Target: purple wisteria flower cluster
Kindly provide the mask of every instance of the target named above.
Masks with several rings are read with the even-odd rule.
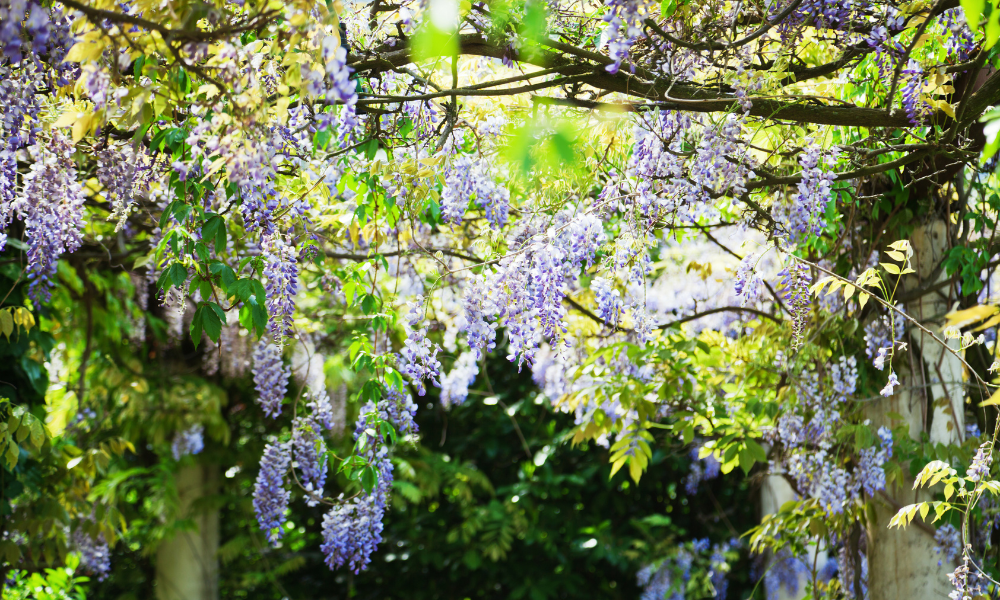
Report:
[[[3,132],[0,141],[0,151],[14,151],[26,145],[33,145],[39,128],[37,121],[41,108],[36,91],[44,85],[41,74],[33,68],[13,69],[8,66],[0,66],[0,128]]]
[[[183,430],[176,432],[171,444],[171,450],[174,460],[180,460],[183,456],[200,454],[204,447],[204,427],[198,423]]]
[[[11,205],[20,219],[24,221],[27,244],[29,294],[36,302],[47,302],[50,298],[56,272],[58,259],[62,254],[76,251],[82,243],[84,192],[77,178],[77,173],[72,157],[74,150],[69,140],[59,133],[53,133],[48,143],[35,145],[31,150],[35,160],[25,177],[22,193]]]
[[[777,419],[776,426],[766,434],[769,440],[783,447],[783,456],[777,470],[786,472],[795,482],[797,489],[819,500],[820,506],[830,514],[841,514],[849,501],[865,493],[869,498],[886,486],[884,466],[893,453],[893,435],[887,427],[879,427],[876,433],[877,442],[874,446],[861,449],[853,471],[848,471],[839,453],[835,435],[842,421],[841,413],[856,392],[858,373],[856,360],[853,356],[839,358],[829,369],[830,380],[824,380],[814,371],[804,371],[797,376],[795,387],[798,402],[792,405]]]
[[[699,460],[700,446],[699,446],[692,449],[690,453],[690,457],[692,461],[690,470],[684,481],[685,490],[689,495],[693,495],[697,494],[699,483],[713,479],[719,476],[721,466],[719,462],[712,453]]]
[[[112,211],[108,218],[109,221],[117,221],[116,232],[121,231],[130,213],[135,205],[133,195],[137,180],[137,173],[140,168],[139,157],[129,144],[125,144],[109,146],[97,151],[97,169],[96,173],[98,180],[104,188],[106,199],[112,204]]]
[[[643,589],[642,600],[683,600],[686,596],[688,585],[696,571],[710,582],[714,593],[712,597],[718,600],[725,600],[728,587],[727,575],[731,570],[727,553],[739,548],[740,542],[736,539],[714,544],[707,538],[700,538],[678,549],[673,555],[658,562],[643,567],[637,574],[637,582]]]
[[[253,495],[253,504],[259,525],[271,543],[276,543],[283,536],[283,525],[286,520],[286,513],[291,494],[285,487],[285,479],[291,464],[291,455],[288,443],[272,442],[266,445],[260,463],[260,469],[255,483]]]
[[[569,287],[579,281],[581,267],[592,265],[598,248],[606,240],[602,225],[595,215],[588,213],[575,216],[559,213],[555,227],[520,240],[521,232],[516,232],[508,245],[519,250],[502,259],[495,271],[485,273],[466,288],[461,329],[467,332],[469,346],[478,356],[495,345],[496,326],[506,326],[510,352],[507,358],[520,366],[531,364],[539,345],[545,337],[557,342],[565,335],[564,323],[567,310],[564,299]]]
[[[980,445],[967,471],[966,479],[970,481],[977,482],[981,481],[989,476],[992,459],[992,442],[988,441]]]
[[[804,265],[796,261],[777,274],[780,279],[781,296],[786,308],[792,316],[793,328],[793,341],[792,345],[793,351],[803,344],[805,329],[810,317],[809,313],[811,307],[808,289],[810,278],[809,269]]]
[[[760,296],[761,289],[763,288],[763,281],[759,274],[756,270],[755,266],[759,258],[756,254],[750,253],[743,257],[735,274],[735,279],[734,288],[736,293],[740,300],[740,306],[744,308],[748,304],[754,304]]]
[[[388,456],[388,450],[380,433],[371,424],[373,417],[389,418],[389,413],[383,403],[377,408],[369,403],[361,409],[354,434],[356,440],[365,439],[359,455],[377,470],[378,482],[371,492],[361,492],[357,497],[347,500],[342,500],[326,514],[323,521],[321,549],[325,556],[326,564],[332,569],[346,566],[356,573],[366,568],[372,555],[382,541],[383,519],[390,497],[393,479],[393,466]],[[393,423],[397,429],[401,429],[401,423]],[[368,434],[368,429],[376,432],[374,436]]]
[[[295,297],[299,291],[297,253],[293,245],[284,240],[281,235],[273,235],[263,243],[265,263],[263,274],[266,280],[265,287],[267,309],[270,321],[269,327],[276,344],[280,346],[284,340],[292,335],[293,319],[295,308]]]
[[[280,348],[263,340],[258,343],[253,356],[253,373],[255,388],[258,394],[258,403],[268,417],[277,417],[281,412],[281,405],[287,389],[288,380],[291,373],[290,368],[283,363]]]
[[[950,564],[955,562],[961,556],[962,542],[960,531],[950,524],[944,524],[938,528],[934,535],[935,545],[935,552],[942,557],[938,562],[939,567],[946,562]]]
[[[835,148],[824,152],[821,146],[807,139],[806,148],[798,157],[802,171],[797,193],[793,197],[790,205],[778,204],[774,212],[774,217],[788,234],[790,243],[800,243],[813,235],[820,235],[826,227],[825,217],[826,207],[832,196],[832,186],[836,174],[834,170],[839,159],[839,149]]]
[[[454,405],[462,405],[468,397],[469,388],[474,382],[479,373],[479,366],[474,350],[463,353],[456,359],[450,372],[442,378],[440,401],[443,407],[448,408]]]
[[[598,307],[597,315],[611,327],[616,327],[621,321],[623,309],[623,303],[621,292],[617,289],[613,287],[611,282],[605,278],[597,277],[592,280],[590,287],[594,294]]]
[[[943,29],[949,34],[945,41],[945,47],[949,56],[954,56],[958,61],[963,62],[968,60],[976,46],[975,37],[965,20],[963,12],[959,6],[945,11],[941,14],[940,21]]]
[[[111,567],[110,550],[103,533],[99,533],[95,538],[81,528],[77,528],[72,534],[70,542],[72,549],[80,555],[80,566],[88,573],[95,576],[98,581],[104,581],[110,572]]]
[[[510,193],[506,187],[495,182],[486,161],[464,154],[457,157],[446,172],[444,187],[441,197],[441,208],[442,220],[446,223],[461,224],[469,203],[474,200],[477,205],[484,210],[486,219],[494,229],[500,229],[507,223],[510,203]]]
[[[410,307],[404,327],[406,338],[403,348],[400,353],[399,371],[411,379],[418,392],[422,397],[426,392],[425,381],[431,381],[435,386],[440,387],[438,380],[440,373],[441,365],[437,357],[440,347],[428,339],[427,335],[426,326],[421,327],[424,309],[422,297],[417,297],[415,301],[408,303]]]
[[[925,116],[930,113],[930,105],[924,100],[922,95],[925,82],[922,68],[919,62],[911,58],[902,71],[902,75],[904,82],[902,89],[902,103],[904,111],[913,125],[919,125]]]
[[[606,71],[615,75],[619,70],[622,63],[629,59],[629,51],[643,33],[642,25],[643,15],[647,2],[643,0],[606,0],[604,5],[607,11],[602,18],[607,25],[602,35],[608,46],[609,56],[613,62],[605,67]]]

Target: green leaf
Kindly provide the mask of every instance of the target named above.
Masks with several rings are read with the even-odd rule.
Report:
[[[371,493],[377,484],[378,482],[378,475],[373,466],[366,466],[361,473],[361,482],[363,487],[367,493]]]
[[[739,464],[744,473],[748,474],[754,463],[754,459],[751,452],[747,447],[739,451]]]
[[[203,311],[202,322],[202,326],[205,332],[213,342],[218,342],[220,338],[223,322],[226,317],[224,312],[218,305],[213,302],[208,302],[202,304],[198,309]]]
[[[236,298],[242,302],[247,302],[253,293],[253,289],[252,280],[248,278],[242,278],[229,285],[227,293],[232,297]]]
[[[16,466],[19,454],[19,447],[12,439],[8,439],[7,449],[5,453],[5,457],[7,464],[7,470],[10,471]]]
[[[763,447],[753,439],[748,438],[745,442],[748,450],[753,458],[758,462],[767,462],[767,454]]]
[[[188,270],[180,263],[174,262],[167,271],[167,276],[172,285],[177,287],[181,287],[188,276]]]
[[[204,304],[198,306],[192,318],[190,329],[191,338],[196,348],[199,344],[204,330],[204,326],[203,322],[205,313],[205,307]]]
[[[966,21],[969,25],[970,29],[975,33],[978,28],[981,16],[985,8],[986,0],[960,0],[960,4],[964,10]]]
[[[202,228],[202,239],[208,241],[214,241],[216,253],[220,253],[226,248],[227,230],[224,219],[218,215],[212,214],[205,222]]]
[[[995,4],[986,24],[985,31],[984,50],[988,49],[995,45],[1000,35],[1000,11]]]

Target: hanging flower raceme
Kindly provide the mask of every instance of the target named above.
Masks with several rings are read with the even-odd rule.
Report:
[[[77,528],[71,536],[71,548],[80,555],[80,564],[83,570],[96,577],[98,581],[104,581],[110,572],[111,566],[109,546],[102,532],[93,537],[81,528]]]
[[[56,272],[58,259],[63,253],[76,251],[82,243],[84,193],[76,178],[77,173],[72,159],[73,145],[59,133],[53,133],[48,143],[35,145],[31,150],[35,159],[24,179],[22,194],[15,200],[13,207],[19,218],[24,221],[28,260],[29,296],[37,302],[47,302],[50,298]]]
[[[269,327],[276,344],[280,346],[284,339],[292,336],[293,318],[295,307],[295,297],[298,292],[298,274],[297,253],[294,247],[277,234],[265,239],[263,244],[265,263],[263,274],[266,280],[265,287],[268,314],[270,319]]]
[[[622,63],[628,60],[631,48],[643,34],[642,21],[648,8],[647,3],[642,0],[606,0],[605,7],[607,11],[603,18],[607,25],[601,37],[607,42],[610,57],[613,62],[604,68],[611,74],[616,74],[619,70]]]
[[[373,437],[366,432],[371,428],[370,418],[377,416],[387,418],[386,411],[369,403],[360,410],[354,436],[357,441],[364,435],[365,441],[359,455],[375,468],[379,483],[369,492],[363,492],[357,497],[347,501],[342,500],[326,514],[323,521],[321,549],[325,556],[327,565],[332,569],[347,566],[356,573],[366,568],[372,555],[382,540],[383,519],[391,493],[393,478],[393,467],[380,432]]]
[[[805,328],[809,318],[809,310],[810,306],[808,288],[810,278],[808,268],[797,261],[778,273],[780,281],[782,299],[793,320],[793,350],[797,349],[803,342]]]
[[[180,460],[183,456],[199,454],[204,449],[204,426],[197,424],[184,430],[176,432],[171,445],[171,450],[174,460]]]
[[[423,297],[418,297],[414,302],[410,303],[410,309],[404,327],[407,336],[400,354],[400,372],[411,378],[419,395],[423,396],[426,392],[425,381],[429,381],[439,386],[438,379],[441,366],[436,356],[440,349],[437,344],[430,341],[427,337],[426,326],[420,327],[423,317]]]
[[[120,231],[134,206],[133,189],[136,177],[137,166],[137,156],[128,144],[115,147],[107,147],[97,152],[97,176],[98,180],[104,188],[106,199],[112,204],[112,211],[108,218],[109,221],[117,221],[116,232]]]
[[[483,275],[476,275],[467,283],[463,292],[463,310],[460,330],[465,331],[470,349],[475,353],[476,360],[481,359],[485,353],[492,351],[496,345],[496,336],[497,322],[491,322],[497,311],[496,307],[489,296],[491,284]]]
[[[621,319],[623,310],[623,303],[620,291],[612,287],[609,281],[604,278],[598,277],[591,281],[591,289],[594,293],[598,308],[598,316],[609,325],[615,328],[619,323]]]
[[[464,154],[457,157],[447,173],[441,200],[442,220],[446,223],[462,223],[467,206],[473,199],[478,206],[484,210],[486,219],[495,230],[501,228],[507,223],[510,200],[509,190],[494,181],[485,162]]]
[[[467,398],[470,385],[474,382],[479,372],[479,367],[476,353],[469,351],[461,354],[454,364],[451,371],[442,379],[442,388],[440,397],[441,405],[445,408],[455,405],[462,405]]]
[[[390,386],[387,392],[386,396],[382,403],[384,406],[387,419],[391,422],[397,433],[401,434],[416,433],[419,429],[414,419],[417,409],[416,405],[409,394]]]
[[[280,349],[262,339],[258,344],[253,354],[253,372],[255,387],[258,394],[258,401],[266,416],[275,417],[281,413],[281,405],[286,392],[288,380],[291,373],[290,368],[283,363]]]
[[[834,148],[826,152],[811,140],[807,140],[806,149],[799,155],[799,163],[802,169],[800,181],[797,186],[798,192],[793,197],[790,205],[779,204],[775,211],[775,218],[787,232],[791,243],[803,243],[810,235],[820,235],[826,227],[825,215],[827,204],[831,200],[833,182],[836,174],[833,170],[839,159],[839,149]]]
[[[904,111],[913,125],[920,125],[921,121],[930,111],[930,107],[925,101],[922,96],[924,84],[923,70],[919,62],[911,58],[902,72],[905,83],[902,89],[902,102]]]
[[[268,539],[272,543],[278,541],[283,535],[282,527],[286,519],[285,514],[290,498],[290,493],[285,487],[285,477],[290,466],[291,460],[288,443],[273,442],[266,445],[260,464],[260,469],[255,484],[253,496],[254,508],[260,528],[265,532]]]

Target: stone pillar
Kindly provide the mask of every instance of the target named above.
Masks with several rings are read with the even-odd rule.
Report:
[[[184,466],[175,474],[179,500],[179,518],[192,519],[197,530],[177,532],[173,537],[162,542],[158,548],[156,562],[156,600],[218,600],[218,577],[219,517],[217,509],[192,512],[191,507],[196,500],[216,490],[218,473],[216,467],[203,465]]]
[[[906,328],[913,347],[897,355],[894,364],[902,384],[893,396],[873,403],[869,410],[874,426],[890,425],[889,412],[899,413],[909,426],[911,438],[918,439],[926,430],[932,443],[955,444],[964,438],[964,366],[956,356],[911,323]],[[868,587],[870,600],[940,600],[953,591],[946,576],[955,566],[945,562],[940,566],[932,534],[913,523],[905,528],[888,528],[889,521],[900,506],[931,499],[930,493],[912,491],[912,481],[907,481],[886,491],[891,500],[876,497],[874,518],[868,525]],[[917,273],[904,277],[902,288],[908,290],[927,285],[936,266],[940,263],[948,244],[947,225],[939,219],[916,229],[910,239],[914,252],[911,264]],[[940,339],[944,315],[951,309],[948,288],[908,303],[904,310]],[[957,347],[957,341],[951,341],[952,348]],[[939,279],[947,276],[941,272]]]

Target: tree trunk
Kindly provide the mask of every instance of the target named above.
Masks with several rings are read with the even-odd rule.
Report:
[[[218,596],[218,567],[217,554],[219,543],[218,509],[192,511],[192,504],[200,498],[215,491],[218,475],[216,467],[205,465],[195,465],[181,468],[175,476],[179,499],[179,517],[193,520],[197,530],[179,532],[171,538],[162,542],[157,552],[156,569],[156,590],[157,600],[216,600]]]
[[[894,362],[902,384],[895,395],[872,404],[870,411],[874,426],[891,425],[888,413],[897,412],[909,426],[911,439],[919,439],[922,432],[927,432],[932,443],[954,444],[960,442],[964,436],[964,406],[963,365],[957,357],[911,324],[907,325],[909,348],[907,352],[897,353]],[[874,519],[868,523],[868,587],[870,600],[939,600],[947,597],[952,590],[946,575],[955,567],[945,561],[939,566],[940,557],[934,550],[935,545],[931,532],[915,523],[905,528],[888,528],[889,521],[899,506],[930,499],[930,493],[912,491],[912,480],[907,479],[902,485],[888,489],[885,497],[875,499]],[[936,220],[915,230],[911,238],[914,254],[912,262],[917,274],[904,278],[907,290],[926,285],[936,265],[940,264],[948,243],[948,232],[945,222]],[[906,312],[929,330],[938,333],[951,304],[949,289],[944,289],[941,294],[928,294],[904,307]]]

